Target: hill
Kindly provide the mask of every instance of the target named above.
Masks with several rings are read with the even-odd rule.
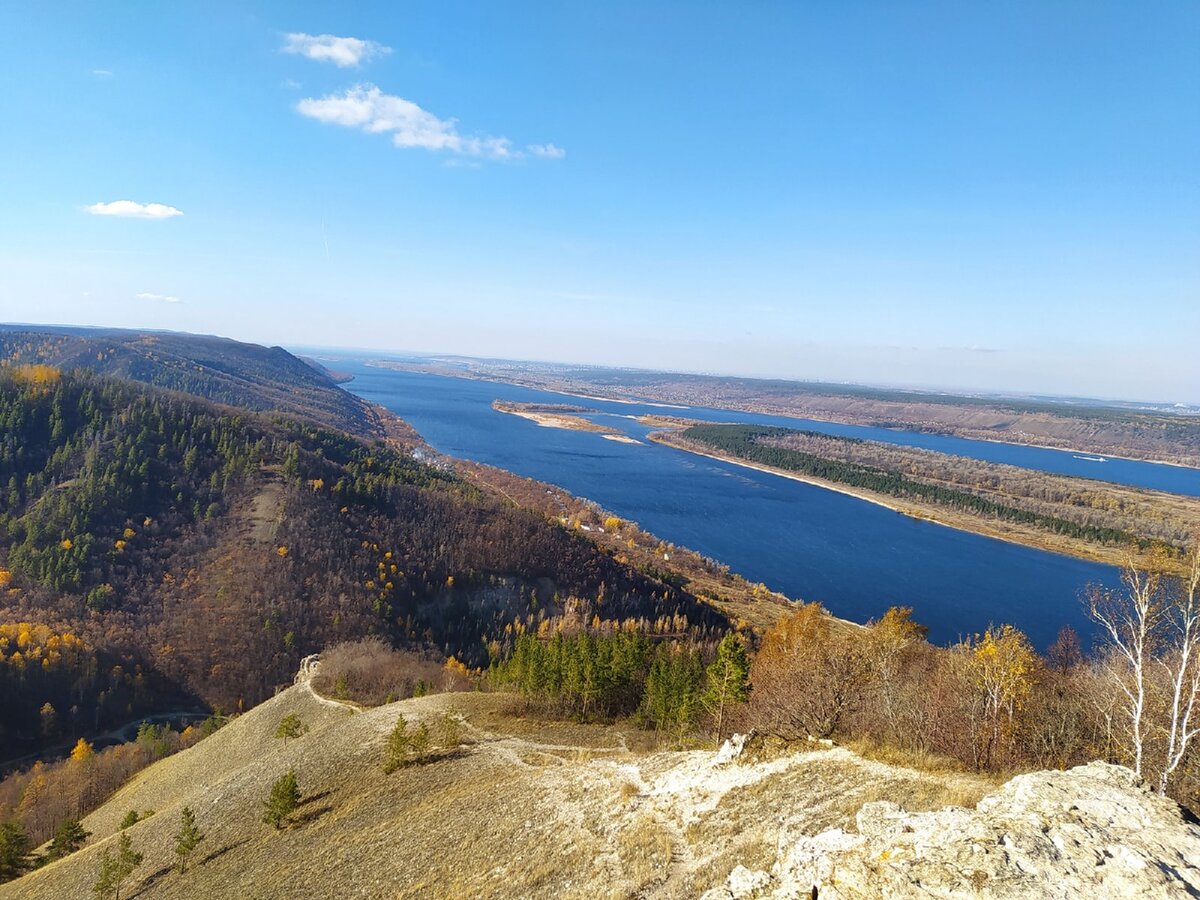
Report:
[[[222,404],[258,411],[274,412],[317,422],[362,436],[372,436],[378,430],[368,406],[337,386],[335,375],[278,347],[269,348],[219,337],[173,333],[80,328],[0,325],[0,366],[44,364],[63,369],[78,368],[198,396]]]
[[[656,751],[638,734],[609,727],[543,723],[522,717],[516,699],[502,694],[441,694],[359,711],[318,697],[303,680],[189,749],[149,767],[82,823],[94,834],[83,850],[1,887],[0,898],[87,897],[104,851],[116,846],[119,823],[129,810],[154,810],[126,832],[145,859],[129,880],[129,895],[145,898],[222,897],[552,897],[743,898],[819,896],[1186,897],[1200,887],[1200,829],[1183,821],[1176,806],[1135,786],[1127,770],[1103,764],[1020,776],[1002,787],[977,776],[923,773],[867,760],[838,747],[749,747],[735,741],[721,751]],[[399,716],[437,731],[447,714],[461,721],[459,736],[423,761],[384,775],[385,742]],[[301,796],[293,823],[279,832],[262,822],[263,802],[273,782],[291,768],[297,773]],[[184,804],[193,809],[205,837],[188,872],[175,872],[174,836]],[[287,714],[298,715],[310,730],[286,744],[272,735]]]
[[[433,649],[473,667],[485,664],[515,632],[553,619],[629,621],[637,629],[722,631],[726,617],[682,588],[619,562],[577,533],[478,489],[441,465],[423,462],[382,442],[369,442],[306,422],[230,410],[179,394],[91,373],[32,366],[0,370],[0,580],[0,624],[13,628],[12,641],[0,633],[0,689],[16,699],[0,712],[0,760],[99,730],[181,700],[231,710],[260,701],[289,678],[302,656],[332,643],[377,633],[401,645]]]

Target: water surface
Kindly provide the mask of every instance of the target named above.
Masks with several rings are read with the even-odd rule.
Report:
[[[387,370],[339,360],[337,367],[356,376],[347,388],[396,412],[414,426],[429,443],[443,453],[492,465],[559,486],[593,501],[662,538],[724,562],[741,575],[797,598],[822,601],[835,614],[861,622],[879,616],[891,605],[910,605],[935,641],[947,642],[1004,621],[1022,628],[1041,648],[1049,644],[1064,623],[1091,632],[1079,598],[1088,583],[1117,584],[1117,572],[1111,567],[1033,549],[918,520],[833,491],[654,444],[627,444],[605,439],[600,434],[541,427],[530,421],[491,409],[494,399],[522,402],[565,402],[562,395],[505,384]],[[627,404],[578,401],[582,405],[610,411],[596,418],[640,438],[649,430],[629,417],[644,410]],[[767,417],[748,417],[725,411],[726,421],[796,421]]]

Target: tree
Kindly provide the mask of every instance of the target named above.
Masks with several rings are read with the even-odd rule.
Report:
[[[737,635],[730,631],[719,643],[715,660],[706,668],[706,688],[702,700],[704,707],[716,720],[716,741],[719,746],[722,738],[726,710],[729,704],[746,702],[749,694],[748,678],[750,665],[744,645]]]
[[[180,827],[175,836],[175,851],[179,859],[179,872],[184,872],[192,854],[204,839],[205,835],[197,825],[194,814],[190,807],[184,806],[181,811]]]
[[[428,754],[430,742],[429,730],[423,722],[414,730],[410,732],[404,717],[400,716],[388,738],[385,750],[384,772],[389,774],[397,769],[421,760]]]
[[[56,829],[47,854],[50,860],[57,860],[77,851],[91,835],[78,821],[73,819],[62,822]]]
[[[29,841],[24,828],[18,821],[0,824],[0,883],[14,879],[20,876],[26,865],[26,857],[30,848]]]
[[[143,861],[143,854],[133,850],[131,839],[127,832],[122,832],[118,842],[116,855],[113,854],[111,848],[105,848],[102,855],[100,872],[93,888],[93,893],[102,900],[120,900],[120,889],[122,884]]]
[[[265,812],[262,820],[279,830],[286,826],[299,803],[300,794],[297,777],[294,769],[290,769],[287,773],[275,781],[268,797],[264,802]]]
[[[307,729],[300,717],[294,713],[289,713],[281,719],[275,733],[275,737],[283,739],[285,746],[288,738],[297,738],[303,735]]]
[[[94,750],[92,745],[83,738],[79,738],[72,750],[71,755],[71,759],[79,763],[86,763],[92,760],[94,756]]]
[[[925,639],[928,630],[924,627],[912,621],[912,609],[908,607],[890,607],[880,620],[871,624],[867,636],[871,665],[879,692],[884,717],[889,735],[893,737],[900,732],[899,711],[902,675],[911,663],[915,651]]]
[[[1176,581],[1174,594],[1165,614],[1167,652],[1159,661],[1167,677],[1171,696],[1169,708],[1166,755],[1159,779],[1158,789],[1160,794],[1165,794],[1169,780],[1185,757],[1192,740],[1200,733],[1200,712],[1196,709],[1200,701],[1200,539],[1190,553],[1188,573]]]
[[[1007,624],[998,628],[988,628],[984,635],[972,646],[970,672],[973,685],[982,697],[984,722],[980,760],[982,766],[990,766],[1003,743],[1008,744],[1014,736],[1016,716],[1030,694],[1037,656],[1026,636],[1020,631]]]
[[[1109,649],[1109,673],[1125,699],[1125,713],[1129,727],[1129,755],[1132,759],[1135,775],[1142,777],[1147,736],[1148,671],[1158,640],[1165,613],[1162,576],[1158,566],[1152,565],[1142,570],[1131,559],[1122,572],[1123,592],[1110,591],[1095,586],[1088,593],[1088,610],[1093,620],[1099,624]]]
[[[138,822],[140,818],[139,813],[135,810],[130,810],[125,816],[119,824],[119,829],[123,830],[130,827]]]
[[[871,662],[865,637],[850,627],[834,621],[818,603],[810,603],[798,608],[767,631],[751,668],[750,714],[756,726],[764,731],[787,738],[811,737],[824,738],[834,733],[846,715],[860,703],[870,671]]]

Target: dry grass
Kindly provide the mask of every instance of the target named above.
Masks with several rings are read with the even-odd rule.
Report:
[[[129,895],[141,898],[244,897],[692,897],[724,879],[735,865],[770,868],[782,828],[791,835],[837,826],[853,828],[856,810],[869,799],[889,799],[915,810],[963,800],[981,781],[961,774],[939,775],[892,767],[837,749],[750,758],[708,775],[712,753],[627,750],[634,733],[618,728],[513,717],[511,696],[475,693],[430,696],[357,712],[323,702],[301,684],[246,714],[200,744],[147,769],[84,823],[96,835],[82,852],[0,888],[0,898],[89,897],[101,850],[115,840],[118,820],[131,808],[158,810],[128,832],[146,860],[133,877]],[[382,771],[383,743],[399,715],[433,729],[452,708],[465,718],[463,746],[385,776]],[[278,832],[261,823],[261,804],[273,780],[293,766],[304,798],[294,826]],[[183,876],[173,871],[173,836],[182,804],[191,805],[206,836],[197,865]],[[310,726],[306,735],[285,744],[272,736],[281,716],[295,712]]]

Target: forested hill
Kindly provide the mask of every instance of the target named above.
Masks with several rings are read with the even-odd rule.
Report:
[[[359,435],[372,434],[371,419],[362,401],[338,387],[332,375],[278,347],[269,348],[212,336],[105,329],[0,325],[0,366],[47,364],[63,369],[80,368],[199,396],[220,403],[258,411],[273,411],[309,419]]]
[[[129,381],[42,366],[0,369],[0,624],[0,692],[0,759],[135,716],[181,694],[227,709],[256,702],[290,679],[300,658],[333,642],[378,633],[401,645],[429,648],[477,667],[525,632],[553,620],[592,624],[598,620],[649,633],[720,632],[725,618],[681,589],[625,567],[573,532],[482,493],[444,469],[423,464],[380,442],[370,443],[309,423],[239,412]]]

